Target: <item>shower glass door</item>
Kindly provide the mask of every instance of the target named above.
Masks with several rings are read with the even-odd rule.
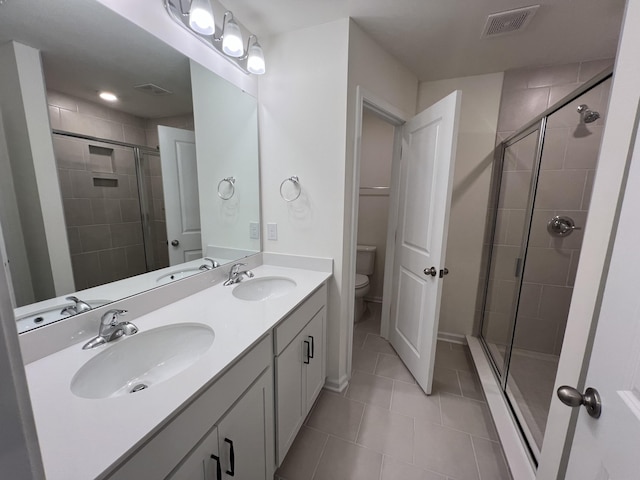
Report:
[[[534,460],[538,458],[541,450],[558,366],[581,248],[605,118],[611,77],[603,77],[571,99],[562,102],[539,120],[502,144],[492,187],[493,202],[491,240],[488,244],[488,272],[482,316],[482,340],[507,400]]]
[[[483,317],[482,333],[494,365],[500,375],[504,377],[513,334],[513,321],[520,294],[520,276],[524,254],[523,239],[529,225],[526,213],[531,199],[532,186],[536,171],[536,158],[538,150],[539,126],[526,131],[505,145],[502,158],[502,169],[498,170],[499,177],[494,180],[500,187],[495,210],[495,226],[491,249],[489,275]]]

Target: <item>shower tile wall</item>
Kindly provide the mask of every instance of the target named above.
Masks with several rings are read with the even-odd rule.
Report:
[[[585,224],[608,99],[609,86],[607,82],[549,117],[543,152],[518,315],[518,326],[514,340],[514,347],[540,353],[558,355],[561,349],[583,235],[583,231],[577,231],[565,238],[552,237],[547,231],[546,224],[554,215],[567,215],[574,219],[577,226],[584,228]],[[540,68],[514,70],[505,73],[498,127],[498,142],[503,140],[550,106],[611,64],[614,60],[604,60]],[[497,250],[513,250],[511,257],[518,256],[526,205],[515,205],[504,202],[498,210],[495,244]],[[511,187],[514,191],[524,188],[516,182],[519,175],[528,180],[532,166],[531,146],[521,142],[509,151],[505,159],[504,186],[507,196]],[[496,294],[495,302],[489,297],[488,307],[493,327],[485,335],[488,341],[503,344],[506,339],[500,338],[509,330],[505,322],[509,322],[510,305],[500,305]],[[576,110],[580,103],[585,103],[602,114],[601,119],[591,124],[579,124],[579,115]],[[514,283],[513,270],[510,266],[501,273],[504,284]],[[491,332],[496,332],[496,338],[491,338]]]
[[[53,139],[68,235],[76,290],[80,290],[146,272],[137,182],[132,149],[97,143],[102,150],[91,149],[88,141],[55,135]]]
[[[68,137],[54,136],[53,140],[66,220],[74,278],[77,291],[146,272],[138,189],[132,149],[93,142],[91,150],[89,142]],[[117,141],[142,145],[146,145],[145,119],[114,110],[97,104],[54,91],[47,91],[51,128]],[[115,186],[95,186],[94,177],[104,183],[105,179]]]

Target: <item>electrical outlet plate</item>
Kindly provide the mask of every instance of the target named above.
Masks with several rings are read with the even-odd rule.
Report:
[[[268,223],[267,226],[267,230],[268,240],[277,240],[277,224],[275,223]]]
[[[259,239],[260,237],[260,226],[259,222],[250,222],[249,227],[250,239]]]

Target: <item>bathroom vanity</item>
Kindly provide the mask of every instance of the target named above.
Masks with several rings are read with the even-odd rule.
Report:
[[[129,300],[127,319],[138,327],[140,332],[85,351],[81,347],[98,331],[87,331],[85,320],[73,335],[59,335],[62,349],[26,364],[30,395],[47,479],[130,478],[219,479],[272,479],[275,468],[280,464],[325,381],[326,307],[326,281],[331,275],[331,260],[317,259],[301,268],[292,268],[292,259],[263,265],[261,253],[248,263],[256,277],[231,286],[222,286],[229,265],[139,296],[137,302]],[[134,309],[162,289],[181,288],[190,283],[202,286],[205,277],[206,288],[138,317]],[[43,328],[54,329],[73,319]]]

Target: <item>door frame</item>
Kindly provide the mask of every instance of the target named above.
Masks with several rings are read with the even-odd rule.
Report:
[[[357,232],[358,220],[362,129],[363,113],[366,108],[394,127],[394,143],[393,147],[389,215],[387,230],[387,237],[382,309],[381,334],[384,338],[388,338],[388,333],[391,293],[391,281],[393,270],[393,253],[395,249],[395,232],[397,221],[396,216],[390,214],[397,208],[398,200],[399,165],[402,141],[402,127],[408,119],[408,115],[396,107],[359,85],[356,88],[356,103],[354,137],[353,170],[351,189],[351,223],[349,228],[348,257],[346,264],[348,269],[346,277],[347,281],[346,291],[349,292],[347,302],[347,349],[346,366],[347,378],[351,377],[355,298],[353,293],[355,289],[355,273],[357,249]]]

